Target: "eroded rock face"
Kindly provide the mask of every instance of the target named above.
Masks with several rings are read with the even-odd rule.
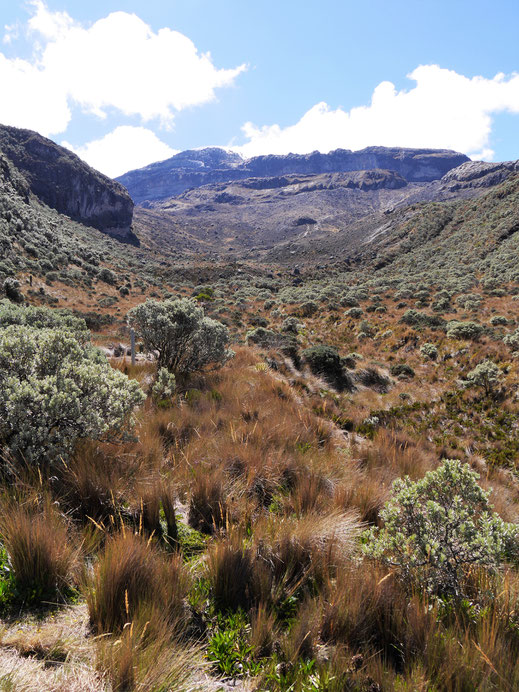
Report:
[[[448,150],[388,148],[384,147],[369,147],[356,152],[340,149],[324,154],[317,152],[305,155],[276,155],[260,156],[244,160],[235,153],[216,148],[183,152],[171,158],[125,174],[117,179],[126,186],[136,203],[165,199],[178,195],[188,189],[216,183],[227,183],[239,180],[255,178],[280,179],[288,175],[318,175],[328,173],[340,173],[381,169],[394,172],[409,182],[426,182],[440,179],[450,170],[470,160],[464,155]]]
[[[292,173],[316,174],[334,172],[366,171],[380,169],[396,172],[409,182],[426,182],[439,179],[449,170],[469,160],[465,155],[448,150],[391,148],[383,147],[369,147],[355,152],[348,150],[338,149],[327,154],[316,152],[307,155],[259,156],[245,161],[242,166],[257,176],[276,175],[284,175]]]
[[[91,168],[73,153],[32,131],[5,126],[0,126],[0,151],[12,164],[26,181],[32,193],[47,205],[83,224],[91,226],[124,242],[135,244],[139,242],[132,230],[133,202],[126,189],[121,185]]]
[[[477,188],[488,188],[499,184],[504,181],[511,175],[515,173],[519,173],[519,160],[517,161],[512,161],[492,163],[475,161],[469,161],[450,171],[442,178],[441,183],[452,191]]]

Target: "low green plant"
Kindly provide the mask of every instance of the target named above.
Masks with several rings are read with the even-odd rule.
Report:
[[[167,407],[171,405],[171,402],[176,390],[176,380],[175,375],[169,372],[166,368],[163,367],[158,370],[157,376],[151,390],[152,397],[156,404],[161,407]]]
[[[214,664],[216,672],[233,679],[247,677],[254,677],[261,671],[261,663],[254,659],[254,648],[250,643],[250,624],[246,615],[241,609],[236,612],[225,616],[219,615],[216,622],[216,626],[207,646],[207,658]]]

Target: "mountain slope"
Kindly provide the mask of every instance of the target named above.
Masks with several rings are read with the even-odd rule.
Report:
[[[134,244],[138,242],[131,229],[133,210],[133,203],[128,193],[123,186],[91,168],[74,154],[64,148],[34,132],[7,126],[0,126],[0,151],[13,165],[25,180],[31,192],[41,201],[47,205],[83,224],[96,228],[123,241]]]
[[[447,173],[442,179],[428,182],[409,182],[395,171],[377,170],[300,175],[265,176],[212,184],[188,190],[168,200],[135,207],[135,229],[146,245],[166,253],[181,251],[204,253],[209,257],[236,258],[287,263],[306,260],[314,262],[328,256],[351,257],[391,222],[396,211],[423,202],[472,198],[483,194],[491,187],[502,182],[519,170],[519,162],[494,163],[467,162]]]

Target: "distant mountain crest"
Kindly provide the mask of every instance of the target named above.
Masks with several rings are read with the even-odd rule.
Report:
[[[369,147],[359,151],[340,149],[324,154],[316,151],[309,154],[267,155],[244,159],[237,154],[220,148],[210,148],[184,151],[166,160],[127,173],[117,178],[128,190],[134,201],[139,204],[145,201],[163,200],[180,194],[189,189],[215,183],[226,183],[253,177],[272,177],[297,174],[302,175],[312,175],[382,169],[396,172],[409,182],[428,182],[441,179],[449,170],[469,161],[468,156],[449,150],[392,148],[384,147]]]

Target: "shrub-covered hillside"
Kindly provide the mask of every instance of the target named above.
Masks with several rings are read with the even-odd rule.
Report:
[[[512,178],[475,200],[439,202],[390,212],[384,233],[374,236],[350,262],[323,261],[311,267],[214,260],[176,251],[144,236],[141,248],[125,246],[40,204],[8,161],[2,160],[0,203],[1,278],[0,341],[0,690],[292,690],[311,691],[512,690],[518,688],[519,498],[519,286],[516,263],[518,181]],[[136,339],[135,364],[129,356],[130,328]]]
[[[4,625],[0,638],[0,683],[15,689],[170,690],[238,688],[265,690],[513,689],[519,682],[516,622],[519,534],[514,450],[495,456],[507,418],[514,416],[516,371],[510,346],[496,338],[506,329],[501,320],[478,332],[457,325],[482,324],[482,315],[505,297],[478,293],[476,314],[454,299],[441,317],[423,297],[377,299],[359,291],[341,295],[342,306],[315,295],[316,311],[305,304],[259,301],[237,286],[232,305],[222,286],[204,285],[189,290],[194,298],[150,302],[128,314],[143,353],[134,367],[126,357],[109,361],[91,346],[85,323],[65,312],[4,302],[0,311],[0,439],[2,444],[0,538],[2,559],[0,603]],[[158,369],[153,354],[164,342],[169,348]],[[192,351],[198,361],[175,358]],[[213,349],[215,329],[223,345]],[[482,435],[465,445],[464,435]]]

